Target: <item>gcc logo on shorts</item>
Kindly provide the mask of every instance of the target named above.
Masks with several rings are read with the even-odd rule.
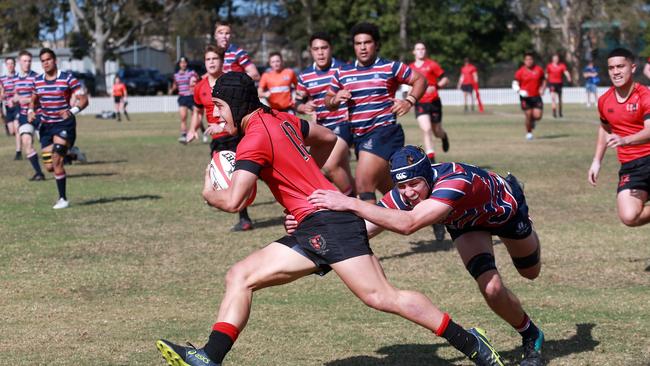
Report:
[[[326,242],[324,238],[319,234],[309,238],[309,243],[315,250],[320,252],[325,250],[326,248]]]
[[[407,178],[407,174],[403,172],[399,173],[396,174],[396,179],[398,180],[402,180]]]

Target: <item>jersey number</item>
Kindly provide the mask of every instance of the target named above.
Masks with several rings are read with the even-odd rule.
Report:
[[[297,150],[306,162],[310,159],[310,155],[301,138],[298,134],[294,127],[288,121],[284,121],[281,126],[283,131],[292,144]]]

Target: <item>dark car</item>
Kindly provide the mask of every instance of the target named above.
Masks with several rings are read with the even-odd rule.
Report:
[[[120,69],[118,73],[122,81],[126,85],[129,95],[154,95],[158,93],[166,94],[169,86],[167,80],[157,69],[131,68],[124,69]]]
[[[71,74],[85,87],[87,91],[90,95],[95,96],[96,94],[96,82],[95,77],[92,73],[88,72],[83,72],[71,71]]]

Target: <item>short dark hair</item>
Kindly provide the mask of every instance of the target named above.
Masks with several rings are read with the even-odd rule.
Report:
[[[5,62],[8,61],[13,61],[15,65],[15,58],[11,56],[5,58]]]
[[[533,58],[535,58],[535,53],[531,51],[526,51],[524,54],[524,58],[529,56]]]
[[[224,61],[225,55],[225,49],[216,45],[210,44],[205,47],[204,51],[204,55],[210,52],[216,53],[222,61]]]
[[[39,58],[43,56],[45,54],[50,54],[53,59],[56,60],[56,55],[52,49],[48,48],[42,48],[39,53]]]
[[[607,59],[614,57],[624,57],[633,63],[635,59],[635,57],[633,53],[629,50],[625,48],[615,48],[608,54]]]
[[[283,59],[282,54],[280,52],[274,51],[275,52],[271,52],[268,57],[269,61],[272,57],[276,56],[280,57],[281,61]]]
[[[18,54],[18,56],[19,58],[23,56],[29,56],[31,59],[32,55],[29,51],[25,50],[21,50]]]
[[[351,39],[354,43],[354,37],[359,34],[366,34],[370,35],[373,39],[375,43],[380,44],[380,35],[379,28],[375,25],[371,23],[366,22],[362,22],[357,24],[352,27],[351,31]]]
[[[178,61],[179,65],[181,61],[189,62],[188,58],[185,56],[183,55],[179,57]]]
[[[220,26],[226,26],[231,27],[231,25],[228,21],[218,20],[217,22],[216,20],[214,27],[215,31]]]
[[[331,36],[328,33],[324,32],[317,32],[312,34],[309,40],[309,46],[311,46],[312,42],[317,39],[322,40],[326,42],[330,45],[332,44],[331,40]]]

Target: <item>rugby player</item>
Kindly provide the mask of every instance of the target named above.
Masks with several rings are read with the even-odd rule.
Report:
[[[20,107],[13,99],[14,95],[14,80],[16,76],[15,67],[15,58],[9,57],[5,59],[6,74],[0,77],[0,95],[5,107],[4,119],[8,133],[15,136],[15,155],[14,160],[22,160],[21,140],[18,131],[18,124],[17,120]]]
[[[352,28],[351,36],[356,58],[355,63],[343,65],[334,75],[325,98],[325,104],[330,111],[338,110],[342,103],[346,103],[355,149],[358,159],[355,176],[356,193],[363,200],[376,202],[375,190],[379,189],[383,194],[392,188],[388,166],[388,160],[392,154],[404,145],[404,133],[401,125],[397,123],[397,117],[405,115],[424,93],[427,84],[426,79],[399,61],[391,61],[378,56],[380,41],[379,29],[372,23],[359,23]],[[413,87],[405,100],[395,99],[395,92],[400,84],[408,84]]]
[[[332,45],[330,36],[325,33],[315,33],[310,37],[309,48],[314,63],[299,74],[296,92],[296,108],[299,113],[313,115],[317,124],[324,126],[333,131],[338,137],[337,142],[330,156],[324,164],[322,169],[326,177],[343,193],[349,195],[355,195],[354,182],[350,167],[349,156],[349,149],[352,145],[352,136],[348,119],[347,105],[341,104],[338,109],[331,111],[325,106],[324,99],[330,84],[331,78],[343,63],[332,56]]]
[[[368,232],[371,237],[386,229],[406,235],[436,223],[444,223],[465,266],[476,282],[489,307],[521,334],[523,346],[523,357],[520,366],[542,366],[541,350],[545,335],[532,321],[523,309],[519,300],[504,284],[495,263],[492,236],[497,235],[505,246],[519,274],[527,279],[534,279],[540,274],[540,243],[528,215],[528,208],[523,191],[513,175],[503,178],[496,174],[471,165],[451,162],[431,165],[422,149],[412,146],[405,146],[391,157],[391,176],[396,186],[376,205],[371,204],[330,191],[319,189],[310,196],[309,201],[319,208],[341,211],[349,211],[365,219]]]
[[[409,65],[414,70],[421,74],[427,79],[428,85],[424,94],[415,105],[415,113],[419,126],[423,133],[423,141],[427,155],[432,162],[435,162],[435,153],[432,135],[441,139],[443,151],[446,152],[449,150],[449,141],[448,136],[442,125],[442,106],[438,91],[439,89],[444,87],[448,84],[449,80],[444,71],[437,62],[427,57],[427,52],[426,47],[423,42],[419,42],[414,45],[413,53],[415,57],[415,61]]]
[[[20,71],[14,80],[15,88],[14,102],[20,106],[19,117],[18,115],[19,126],[18,130],[21,140],[22,147],[28,160],[34,170],[34,174],[29,181],[44,181],[45,177],[41,169],[38,159],[38,154],[34,149],[33,144],[33,140],[35,132],[40,126],[40,112],[38,109],[33,123],[28,120],[28,112],[35,88],[35,79],[38,74],[31,70],[32,54],[25,50],[21,50],[18,55],[18,59]]]
[[[554,118],[563,117],[562,108],[562,98],[563,76],[566,77],[567,81],[571,84],[571,76],[565,63],[560,62],[560,57],[558,53],[553,54],[553,55],[550,63],[546,65],[545,73],[552,101],[552,112]]]
[[[223,72],[225,73],[233,71],[244,72],[255,81],[259,80],[260,76],[256,67],[250,59],[248,53],[243,49],[231,43],[232,31],[230,23],[219,21],[215,23],[214,37],[218,46],[224,48],[226,51],[224,59]]]
[[[114,100],[116,118],[119,123],[121,120],[121,111],[123,111],[125,116],[128,122],[130,119],[126,109],[127,100],[128,96],[127,86],[122,82],[120,77],[116,75],[114,81],[112,89],[112,93]]]
[[[218,79],[213,90],[216,117],[225,123],[224,129],[229,135],[242,137],[237,149],[237,158],[230,188],[223,190],[214,190],[207,168],[203,196],[209,205],[231,213],[239,210],[252,192],[258,178],[262,179],[269,187],[274,196],[299,222],[296,231],[256,251],[230,268],[226,276],[226,290],[207,344],[199,349],[177,345],[165,340],[157,340],[157,347],[170,365],[219,365],[248,321],[254,292],[266,287],[285,284],[313,273],[324,274],[332,269],[354,294],[370,307],[399,315],[442,336],[476,363],[483,365],[503,365],[500,356],[493,349],[481,331],[475,329],[465,330],[434,306],[429,299],[420,293],[396,289],[387,281],[380,263],[370,248],[363,220],[354,214],[320,210],[308,202],[308,196],[317,189],[334,189],[333,185],[321,174],[320,169],[336,143],[337,137],[325,127],[299,119],[291,114],[275,111],[261,104],[253,80],[244,73],[228,73]]]
[[[259,82],[258,91],[259,96],[266,99],[270,107],[279,111],[295,114],[294,110],[295,106],[292,97],[292,90],[296,90],[297,79],[293,69],[284,67],[282,55],[278,52],[273,52],[269,54],[268,62],[271,70],[264,72]]]
[[[178,90],[178,98],[177,102],[179,107],[180,123],[180,136],[177,140],[183,144],[187,143],[187,121],[188,110],[191,112],[193,108],[193,98],[194,88],[192,84],[198,80],[198,75],[192,70],[188,70],[188,61],[186,57],[181,56],[178,63],[179,71],[174,74],[172,86],[169,91],[171,95],[173,91]]]
[[[617,192],[617,209],[620,220],[626,225],[632,227],[644,225],[650,222],[650,206],[646,205],[650,188],[650,92],[647,87],[634,81],[633,77],[636,67],[634,55],[628,49],[618,48],[611,51],[607,58],[608,72],[612,85],[597,101],[601,124],[599,128],[594,157],[588,173],[588,181],[595,187],[599,174],[602,161],[608,147],[616,148],[618,158],[621,164]]]
[[[40,51],[39,56],[44,72],[35,78],[35,90],[28,111],[28,121],[34,123],[36,116],[34,108],[40,104],[42,113],[40,115],[41,122],[40,131],[40,138],[43,162],[47,170],[54,173],[59,199],[53,207],[55,209],[61,209],[69,207],[66,192],[66,172],[64,168],[64,158],[69,149],[73,148],[76,138],[76,121],[75,116],[88,105],[88,98],[78,80],[68,72],[60,71],[57,66],[55,52],[48,48],[44,48]]]
[[[462,90],[464,98],[464,111],[468,113],[468,99],[472,100],[471,101],[471,111],[474,112],[474,92],[475,86],[473,85],[478,85],[478,75],[477,68],[472,64],[470,62],[469,58],[465,58],[463,67],[461,67],[459,81],[458,79],[457,88]]]
[[[541,95],[543,94],[546,82],[544,76],[544,72],[541,67],[535,64],[534,56],[532,52],[526,52],[524,56],[524,65],[519,68],[514,75],[513,88],[520,95],[521,108],[525,114],[526,139],[531,141],[534,137],[532,133],[537,121],[541,119],[543,114],[543,103]]]
[[[212,90],[217,80],[223,73],[222,67],[225,53],[225,49],[214,45],[209,45],[205,48],[204,57],[206,72],[206,76],[199,81],[195,88],[194,97],[195,109],[194,107],[190,128],[188,132],[187,139],[188,143],[198,137],[198,132],[204,111],[206,115],[208,126],[204,133],[204,137],[211,136],[211,148],[210,157],[216,152],[225,150],[236,151],[237,145],[239,138],[228,135],[219,125],[219,119],[213,116],[214,104],[212,101]],[[253,229],[252,221],[248,214],[247,208],[244,208],[239,211],[239,222],[232,227],[230,231],[245,231]]]

